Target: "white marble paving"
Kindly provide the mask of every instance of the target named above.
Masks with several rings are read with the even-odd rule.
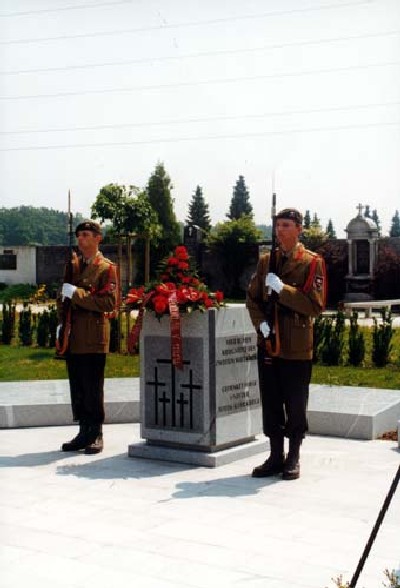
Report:
[[[71,434],[71,427],[49,427],[0,430],[0,560],[2,588],[24,586],[46,588],[125,588],[130,585],[146,588],[336,588],[331,579],[342,575],[350,581],[399,463],[399,450],[395,441],[360,441],[329,437],[310,436],[304,442],[302,454],[302,478],[294,481],[252,479],[249,474],[261,457],[254,456],[214,469],[127,458],[127,446],[139,438],[139,426],[131,424],[105,425],[105,451],[100,455],[63,454],[57,449]],[[385,568],[400,569],[399,529],[400,525],[400,492],[398,488],[358,584],[358,588],[376,588],[383,585]]]

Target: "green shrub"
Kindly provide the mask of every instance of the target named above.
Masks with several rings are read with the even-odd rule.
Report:
[[[374,326],[372,336],[373,340],[372,355],[372,362],[378,367],[384,367],[389,361],[389,356],[392,348],[391,341],[393,334],[391,312],[384,309],[382,311],[382,323],[378,325],[376,317],[374,320]]]
[[[350,365],[357,366],[361,365],[364,359],[365,355],[365,343],[364,334],[359,331],[358,322],[358,313],[354,310],[350,319],[350,325],[348,343],[349,348],[348,353],[348,361]]]
[[[325,319],[323,334],[323,340],[321,344],[321,360],[324,365],[340,365],[342,362],[344,343],[345,317],[343,311],[338,311],[336,315],[335,319],[329,317]]]
[[[13,306],[9,303],[3,303],[2,320],[2,343],[7,344],[11,344],[12,339],[14,334],[15,318],[15,306]]]
[[[32,315],[30,307],[25,303],[23,309],[19,314],[19,330],[18,328],[20,342],[25,346],[29,346],[32,345],[32,331],[33,333],[32,324]]]

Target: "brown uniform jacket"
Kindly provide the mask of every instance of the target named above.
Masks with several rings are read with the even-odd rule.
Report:
[[[280,350],[279,357],[286,359],[306,360],[312,358],[313,348],[313,332],[312,319],[321,313],[324,307],[326,283],[324,260],[315,253],[305,249],[299,242],[290,253],[287,260],[283,262],[281,252],[277,252],[277,273],[285,285],[279,295],[277,304],[280,341]],[[248,289],[246,303],[252,322],[258,333],[258,344],[264,344],[264,338],[259,330],[260,323],[266,319],[262,308],[268,299],[268,290],[265,285],[265,279],[268,272],[269,260],[269,253],[260,258],[255,274],[251,278]]]
[[[72,283],[77,286],[71,300],[71,330],[69,340],[69,352],[78,354],[89,353],[107,353],[109,349],[110,335],[110,328],[108,314],[115,311],[117,302],[117,277],[116,266],[99,251],[93,261],[83,269],[80,267],[79,258],[75,256],[73,260],[73,276]],[[62,306],[58,304],[59,314]]]

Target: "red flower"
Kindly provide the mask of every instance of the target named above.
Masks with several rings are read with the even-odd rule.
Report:
[[[131,289],[128,293],[126,299],[126,303],[129,304],[135,304],[141,302],[143,295],[144,289],[145,288],[141,287],[137,289]]]
[[[170,257],[167,262],[169,266],[177,266],[179,262],[178,258],[174,257]]]
[[[177,246],[175,250],[175,256],[180,260],[188,260],[189,258],[189,256],[187,250],[185,246]]]
[[[189,268],[189,264],[187,262],[183,261],[179,261],[178,266],[179,269],[182,270],[188,270]]]
[[[191,284],[195,286],[198,286],[200,283],[199,279],[192,277],[191,280]]]
[[[157,285],[156,284],[155,291],[158,294],[156,295],[160,295],[168,297],[170,292],[169,288],[168,288],[167,284],[162,283]]]
[[[155,312],[158,314],[163,314],[166,310],[168,306],[168,301],[166,297],[161,295],[157,296],[155,296],[152,300],[154,307]]]
[[[204,300],[204,306],[205,304],[206,308],[208,308],[212,306],[213,306],[213,302],[211,298],[207,297],[205,297]]]
[[[224,298],[224,295],[222,291],[216,291],[215,294],[215,298],[218,303],[222,302]]]

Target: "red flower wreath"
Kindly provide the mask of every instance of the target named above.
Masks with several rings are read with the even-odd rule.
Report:
[[[142,324],[144,310],[147,309],[154,312],[159,320],[165,315],[171,315],[171,352],[173,364],[179,369],[183,369],[182,350],[182,342],[180,332],[180,314],[187,313],[197,310],[203,312],[212,307],[218,308],[223,305],[224,296],[221,291],[211,293],[192,267],[188,253],[184,246],[177,246],[173,255],[163,262],[160,273],[161,280],[151,284],[147,287],[132,288],[128,293],[124,301],[128,308],[139,308],[139,315],[130,335],[128,347],[131,353],[136,348]]]
[[[186,247],[177,246],[173,255],[163,262],[160,273],[161,281],[154,282],[147,287],[132,288],[128,293],[124,301],[127,306],[133,309],[143,307],[154,312],[159,320],[164,315],[170,315],[169,301],[173,294],[180,313],[189,313],[195,310],[204,311],[212,307],[219,308],[223,303],[224,297],[223,292],[219,291],[212,293],[200,279],[191,264]]]

